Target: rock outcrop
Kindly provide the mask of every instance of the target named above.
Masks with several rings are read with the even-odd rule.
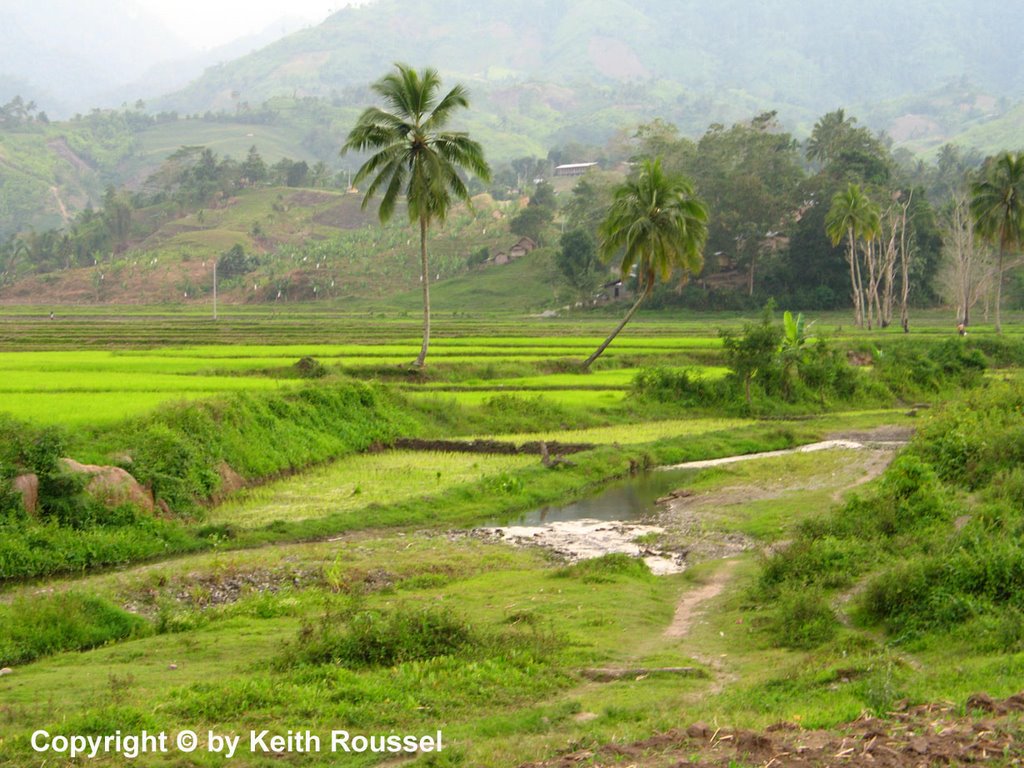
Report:
[[[62,458],[58,461],[63,470],[70,473],[88,475],[90,479],[86,482],[85,491],[100,502],[110,507],[114,507],[127,503],[132,504],[144,511],[152,513],[154,509],[153,495],[127,471],[119,467],[82,464],[70,458]]]

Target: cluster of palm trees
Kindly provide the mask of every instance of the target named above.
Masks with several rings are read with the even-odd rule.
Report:
[[[465,88],[458,84],[442,96],[440,76],[433,68],[418,71],[401,63],[371,86],[386,106],[366,108],[347,138],[341,154],[351,151],[370,153],[352,180],[357,185],[369,179],[362,205],[364,209],[379,192],[381,221],[389,220],[403,197],[410,222],[419,224],[424,338],[414,366],[424,366],[430,343],[430,276],[427,251],[427,233],[434,222],[443,223],[452,204],[470,199],[463,173],[470,172],[486,182],[491,174],[480,145],[465,133],[446,129],[454,113],[470,104]],[[584,371],[606,349],[652,291],[656,281],[681,273],[684,278],[701,270],[708,231],[708,210],[686,179],[665,172],[658,159],[645,160],[634,175],[616,190],[611,207],[599,229],[602,255],[607,259],[620,256],[623,277],[635,268],[638,279],[637,299],[620,324],[582,365]],[[826,230],[836,246],[845,239],[856,325],[887,326],[892,320],[899,286],[902,326],[907,331],[910,262],[913,245],[907,232],[911,195],[896,195],[886,210],[873,203],[856,183],[834,195],[826,220]],[[1001,286],[1006,253],[1019,252],[1024,241],[1024,155],[1004,153],[988,162],[983,179],[972,186],[971,211],[979,234],[999,248],[996,297],[995,330],[1001,331]]]
[[[442,223],[454,201],[469,201],[469,193],[460,172],[469,172],[486,181],[491,175],[480,145],[464,133],[446,130],[454,111],[468,106],[468,94],[460,84],[440,97],[441,80],[432,67],[419,72],[403,63],[371,86],[387,107],[370,107],[363,111],[341,150],[370,153],[352,180],[355,185],[370,179],[363,201],[363,208],[380,192],[379,218],[385,222],[394,214],[400,197],[404,196],[409,221],[419,225],[423,316],[422,348],[413,365],[424,366],[430,342],[430,307],[427,235],[432,222]],[[666,173],[656,159],[644,162],[635,176],[617,189],[610,211],[600,230],[602,253],[609,258],[621,253],[623,277],[636,267],[639,280],[638,299],[612,334],[583,364],[584,371],[605,350],[651,292],[657,278],[668,279],[674,272],[697,273],[702,265],[702,250],[707,237],[707,207],[695,196],[688,180]]]
[[[894,301],[895,267],[898,259],[901,269],[901,312],[903,327],[907,330],[907,303],[909,291],[909,265],[912,247],[907,238],[907,220],[910,196],[896,196],[891,207],[884,211],[866,195],[859,185],[851,183],[833,197],[826,219],[826,231],[835,246],[845,240],[847,261],[850,270],[851,292],[857,326],[889,325]],[[995,330],[1001,333],[1001,294],[1007,254],[1020,252],[1024,243],[1024,154],[1004,152],[987,161],[980,179],[971,185],[969,205],[975,232],[998,250],[998,263],[995,275]]]

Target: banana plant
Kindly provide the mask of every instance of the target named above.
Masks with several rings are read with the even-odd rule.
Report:
[[[792,390],[798,378],[798,366],[804,357],[804,352],[807,344],[813,337],[808,336],[807,332],[813,323],[807,324],[803,314],[799,312],[795,318],[788,309],[783,316],[783,336],[779,352],[780,360],[782,365],[784,394],[788,399],[792,394]]]

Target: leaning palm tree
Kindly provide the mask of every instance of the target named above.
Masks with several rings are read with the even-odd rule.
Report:
[[[584,372],[600,356],[629,321],[652,290],[657,279],[665,280],[678,268],[689,274],[699,272],[703,264],[702,251],[708,235],[708,212],[704,203],[695,196],[691,183],[683,177],[665,174],[659,159],[643,161],[639,174],[617,187],[607,216],[599,228],[601,239],[600,253],[607,261],[621,253],[620,273],[624,279],[636,266],[638,282],[637,290],[638,298],[619,325],[582,365]]]
[[[976,226],[976,231],[986,240],[998,247],[998,264],[996,274],[995,318],[995,331],[1001,334],[1001,296],[1005,255],[1006,251],[1019,252],[1024,241],[1024,154],[1004,152],[986,163],[984,179],[972,185],[970,207]]]
[[[870,241],[876,236],[880,228],[880,213],[878,207],[871,202],[857,184],[850,183],[845,190],[835,193],[825,220],[826,232],[835,246],[846,237],[847,241],[847,252],[846,257],[850,268],[852,297],[855,311],[855,325],[862,326],[864,321],[865,301],[859,267],[858,244],[860,240]]]
[[[467,91],[459,84],[439,99],[440,79],[436,70],[428,67],[421,72],[398,62],[393,71],[373,84],[372,88],[383,100],[387,108],[369,107],[362,113],[341,150],[343,155],[351,150],[372,153],[353,178],[353,185],[371,177],[363,201],[364,210],[378,191],[383,190],[379,213],[382,222],[386,222],[393,214],[400,195],[404,194],[410,223],[418,220],[420,233],[421,278],[424,310],[422,348],[413,365],[423,367],[428,350],[430,335],[429,275],[426,244],[428,228],[434,219],[442,223],[455,199],[469,201],[469,193],[459,170],[467,170],[484,180],[489,180],[490,170],[484,158],[481,146],[465,133],[444,130],[456,109],[469,106]]]

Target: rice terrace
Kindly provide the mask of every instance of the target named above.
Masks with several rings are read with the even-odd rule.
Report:
[[[235,46],[186,55],[156,24],[172,13],[156,0],[129,0],[125,12],[82,0],[81,40],[35,38],[39,10],[18,0],[10,43],[25,67],[0,59],[0,766],[404,766],[426,768],[744,768],[1024,765],[1024,179],[1023,88],[1001,57],[1019,24],[967,2],[910,3],[854,56],[844,43],[889,11],[876,0],[827,7],[787,0],[772,11],[728,0],[713,8],[666,2],[349,3],[298,28],[281,20],[243,40],[241,21],[197,20]],[[84,40],[120,41],[98,60]],[[177,55],[174,74],[154,56],[162,44]],[[261,18],[272,5],[251,0],[244,13]]]

